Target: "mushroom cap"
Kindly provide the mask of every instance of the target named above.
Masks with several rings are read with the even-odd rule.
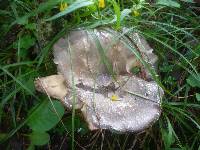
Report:
[[[58,73],[64,77],[68,91],[65,98],[60,98],[67,108],[71,109],[73,101],[73,89],[76,93],[76,103],[75,101],[76,108],[81,110],[91,130],[100,129],[104,129],[115,130],[121,132],[135,132],[143,130],[151,125],[159,118],[161,111],[160,103],[164,92],[155,81],[148,82],[131,74],[130,73],[130,69],[136,66],[143,67],[135,56],[124,44],[127,40],[121,37],[119,33],[109,29],[96,29],[93,31],[80,30],[72,31],[65,37],[61,38],[54,46],[54,61],[58,69]],[[133,39],[128,41],[134,48],[138,50],[145,61],[153,67],[156,63],[157,57],[152,51],[153,51],[147,43],[145,39],[140,36],[135,32],[130,38]],[[115,78],[113,78],[113,74],[110,73],[109,64],[111,67],[111,72],[115,73]],[[145,70],[146,74],[151,78],[149,71]]]
[[[105,92],[98,92],[98,90],[101,91],[101,87],[97,87],[95,93],[91,91],[86,88],[82,87],[77,88],[77,91],[79,99],[84,100],[84,107],[82,111],[87,121],[91,126],[91,130],[99,128],[104,129],[108,129],[123,132],[137,132],[143,130],[153,124],[159,117],[161,112],[160,103],[160,95],[163,95],[163,92],[155,82],[148,82],[136,77],[132,76],[133,77],[125,76],[120,76],[118,80],[126,82],[123,86],[114,91],[108,90]],[[117,85],[116,81],[114,85]],[[115,99],[113,101],[113,95]]]

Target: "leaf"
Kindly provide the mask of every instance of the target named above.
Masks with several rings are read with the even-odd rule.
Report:
[[[47,19],[46,20],[46,21],[50,21],[58,18],[68,14],[80,8],[94,4],[94,2],[89,0],[78,0],[76,1],[72,4],[65,10]]]
[[[119,29],[120,27],[120,21],[121,23],[120,17],[121,15],[120,8],[117,3],[113,0],[113,3],[114,11],[116,15],[116,29]]]
[[[58,4],[59,4],[61,0],[50,0],[46,1],[42,3],[41,2],[39,6],[35,11],[34,10],[32,15],[34,15],[44,12],[48,11],[52,9]]]
[[[200,103],[200,94],[198,93],[196,93],[196,97],[197,101],[199,101]]]
[[[0,133],[0,141],[2,141],[2,139],[3,139],[8,135],[5,133]]]
[[[6,69],[0,66],[0,69],[9,76],[18,84],[21,86],[19,87],[22,87],[25,91],[26,89],[26,93],[27,92],[35,98],[38,99],[38,98],[30,89],[25,86],[27,85],[25,85],[18,79],[13,75]]]
[[[155,3],[159,5],[169,6],[167,7],[173,7],[180,8],[180,4],[176,1],[172,0],[159,0]]]
[[[31,143],[27,149],[28,150],[35,150],[35,146],[32,144]]]
[[[50,138],[49,134],[45,132],[37,132],[35,131],[31,133],[30,136],[31,144],[34,145],[41,145],[39,146],[47,144],[49,142]]]
[[[11,12],[4,10],[0,10],[0,16],[9,15],[11,14]]]
[[[37,27],[36,23],[30,23],[26,25],[25,24],[25,28],[31,30],[36,30],[36,25]]]
[[[24,17],[19,17],[16,19],[16,23],[20,25],[24,25],[28,24],[28,16],[22,16]]]
[[[42,106],[38,108],[34,114],[32,114],[32,115],[28,121],[28,124],[31,129],[38,132],[42,132],[47,131],[51,129],[59,122],[61,118],[64,114],[64,108],[62,104],[58,101],[54,101],[56,100],[52,101],[52,105],[50,101],[45,102]],[[56,112],[54,111],[56,110]],[[54,109],[55,107],[55,110]]]
[[[35,38],[28,34],[29,35],[26,35],[22,36],[19,43],[20,43],[20,48],[23,49],[27,50],[28,49],[34,45],[36,41]],[[18,47],[18,41],[17,41],[13,44],[13,48],[17,49]]]
[[[23,16],[18,17],[14,23],[14,24],[16,23],[21,25],[25,25],[28,24],[28,19],[33,16],[36,16],[41,13],[49,11],[55,7],[59,2],[60,4],[60,0],[49,0],[47,1],[39,4],[39,5],[36,9],[31,11],[32,12],[27,13]]]
[[[28,58],[29,51],[26,49],[21,48],[18,54],[18,57],[24,59]]]
[[[169,65],[168,63],[164,63],[162,67],[160,67],[160,71],[164,72],[168,72],[168,73],[172,71],[174,67],[173,65]]]
[[[175,141],[174,135],[173,134],[173,130],[174,130],[170,121],[167,117],[166,120],[167,118],[167,130],[163,128],[161,131],[162,131],[162,136],[165,147],[165,149],[169,149],[171,146]]]
[[[187,80],[186,80],[189,85],[193,87],[199,87],[200,89],[200,74],[197,75],[195,74],[191,75],[190,75]]]

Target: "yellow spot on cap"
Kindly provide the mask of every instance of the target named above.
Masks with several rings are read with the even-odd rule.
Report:
[[[118,101],[119,100],[118,97],[119,96],[113,95],[111,97],[112,102],[113,101]]]

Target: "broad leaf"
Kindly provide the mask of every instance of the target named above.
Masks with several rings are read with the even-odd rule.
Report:
[[[60,120],[64,114],[64,108],[62,104],[58,101],[52,101],[52,105],[50,101],[47,101],[36,110],[34,114],[32,114],[32,115],[28,121],[28,124],[31,129],[38,132],[42,132],[47,131],[54,127]]]
[[[200,94],[198,93],[196,93],[196,97],[197,101],[199,101],[200,103]]]
[[[34,145],[44,145],[48,143],[50,139],[50,137],[48,133],[44,132],[35,132],[35,131],[31,133],[30,136],[31,144]]]
[[[187,82],[190,86],[195,87],[199,87],[200,89],[200,74],[197,75],[193,74],[194,75],[190,75],[187,80]]]
[[[32,144],[31,143],[27,149],[28,150],[35,150],[35,146]]]

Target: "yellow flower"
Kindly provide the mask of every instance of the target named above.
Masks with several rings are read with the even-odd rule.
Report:
[[[99,0],[99,8],[105,8],[105,0]]]
[[[61,2],[60,7],[60,11],[64,11],[68,6],[66,2]]]
[[[134,10],[133,13],[134,16],[136,17],[140,15],[140,13],[136,10]]]
[[[118,101],[119,100],[117,96],[116,95],[112,95],[111,98],[112,101]]]

